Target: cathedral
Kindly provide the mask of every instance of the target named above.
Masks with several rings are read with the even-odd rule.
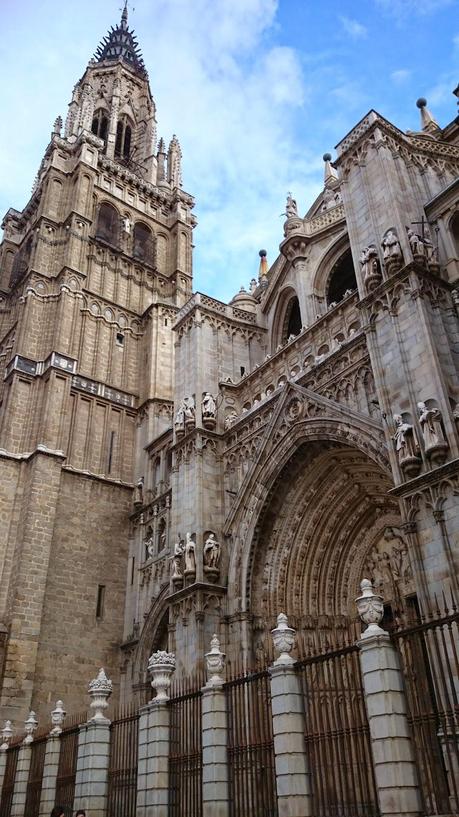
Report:
[[[354,637],[360,582],[368,577],[383,598],[385,623],[414,623],[459,600],[459,117],[442,127],[420,98],[418,130],[404,132],[372,109],[337,144],[335,157],[325,153],[323,190],[305,213],[289,194],[278,256],[269,267],[265,250],[259,250],[258,274],[226,304],[192,289],[193,197],[182,188],[180,141],[158,139],[156,109],[146,69],[125,8],[74,87],[65,122],[57,117],[26,207],[5,213],[0,251],[0,717],[21,721],[32,708],[41,717],[60,696],[71,713],[85,708],[87,682],[103,667],[113,682],[114,702],[146,702],[148,656],[161,649],[176,654],[176,678],[191,686],[202,683],[204,656],[215,632],[227,657],[228,677],[267,667],[273,659],[270,633],[281,611],[296,630],[298,658]]]

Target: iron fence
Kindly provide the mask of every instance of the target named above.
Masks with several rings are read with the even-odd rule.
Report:
[[[368,721],[365,707],[358,650],[357,646],[348,646],[320,655],[312,656],[297,663],[296,667],[301,679],[305,712],[305,739],[310,771],[313,802],[313,812],[316,817],[374,817],[378,812]]]
[[[228,750],[230,817],[278,817],[274,752],[272,728],[270,685],[270,678],[267,670],[238,678],[225,684],[228,713]]]
[[[43,735],[41,738],[35,739],[31,746],[31,759],[26,793],[25,814],[28,817],[38,817],[39,813],[42,787],[47,736]]]
[[[202,699],[200,690],[171,698],[169,702],[170,716],[169,790],[169,817],[201,817],[202,813],[202,738],[201,723]]]
[[[419,623],[392,633],[392,639],[399,652],[404,678],[409,720],[414,744],[423,801],[423,810],[426,815],[459,814],[459,663],[458,656],[459,634],[459,613],[455,610],[432,620]]]
[[[58,769],[56,783],[56,802],[67,808],[72,809],[74,800],[78,747],[79,727],[77,723],[64,729],[61,734],[60,739],[60,749]]]
[[[16,772],[20,746],[19,744],[9,748],[6,753],[6,761],[4,777],[1,795],[0,808],[0,817],[10,817],[13,796]]]
[[[110,728],[110,749],[108,779],[108,817],[136,817],[137,776],[138,748],[139,714],[136,706],[122,712],[112,722]]]

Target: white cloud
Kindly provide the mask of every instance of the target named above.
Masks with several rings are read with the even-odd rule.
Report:
[[[358,39],[365,38],[368,33],[367,28],[362,24],[356,20],[345,16],[340,16],[339,18],[345,32],[353,39]]]
[[[400,85],[404,84],[411,76],[411,71],[406,69],[399,69],[392,72],[390,76],[392,80],[395,84]]]
[[[423,16],[433,14],[455,3],[457,0],[376,0],[376,4],[389,14],[394,17],[400,22],[406,22],[408,18],[412,18],[415,14]]]

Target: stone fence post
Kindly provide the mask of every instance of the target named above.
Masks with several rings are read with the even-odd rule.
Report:
[[[106,677],[105,671],[101,669],[97,677],[91,681],[88,687],[88,691],[92,700],[90,706],[94,713],[91,719],[80,727],[79,736],[74,805],[75,811],[79,808],[88,811],[92,817],[105,817],[107,805],[108,789],[108,778],[110,747],[110,720],[106,718],[104,713],[108,706],[108,699],[112,693],[112,681]]]
[[[223,687],[224,682],[225,654],[221,652],[218,638],[215,634],[211,641],[211,650],[206,655],[206,660],[208,679],[207,683],[202,690],[202,773],[203,817],[229,817],[229,792],[227,754],[227,747],[228,731],[226,698]]]
[[[39,817],[48,817],[55,804],[56,784],[59,764],[60,750],[60,736],[66,713],[63,706],[63,702],[59,700],[51,714],[53,727],[49,734],[46,744],[43,772],[42,788],[40,798]]]
[[[31,744],[33,741],[33,735],[37,728],[38,724],[35,714],[32,710],[24,723],[26,735],[19,750],[11,809],[10,813],[11,817],[24,817],[27,791],[27,787],[31,760]]]
[[[0,799],[2,790],[6,766],[6,753],[13,734],[12,723],[10,720],[6,720],[0,735],[2,742],[0,746]]]
[[[170,713],[168,705],[169,697],[168,692],[175,667],[175,654],[159,651],[150,656],[148,667],[152,680],[152,685],[156,690],[156,696],[152,701],[140,709],[139,730],[138,765],[137,800],[136,817],[168,817],[169,803],[169,755],[170,733]]]
[[[305,744],[305,730],[303,697],[300,685],[300,680],[294,668],[294,660],[290,654],[294,645],[295,631],[288,626],[287,615],[280,613],[277,620],[277,626],[272,632],[274,646],[279,657],[269,669],[271,677],[271,697],[278,810],[279,817],[311,817],[312,811],[311,783]]]
[[[360,617],[368,626],[358,643],[366,708],[368,717],[378,799],[381,817],[399,815],[416,817],[422,813],[422,807],[413,747],[409,728],[402,673],[397,652],[391,642],[389,634],[379,626],[383,616],[383,599],[374,593],[371,581],[364,579],[361,584],[362,594],[356,601]]]

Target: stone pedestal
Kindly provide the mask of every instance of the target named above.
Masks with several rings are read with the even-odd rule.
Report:
[[[413,747],[409,729],[402,674],[397,653],[385,631],[378,627],[371,634],[363,636],[359,642],[361,667],[366,707],[368,716],[378,798],[381,815],[404,815],[416,817],[422,813],[422,807]]]
[[[17,764],[15,782],[10,817],[24,817],[25,813],[25,807],[27,788],[31,758],[31,748],[30,744],[23,744],[20,748]]]
[[[110,721],[98,719],[82,725],[79,732],[78,754],[74,804],[74,809],[83,809],[90,813],[91,817],[105,817],[107,805],[108,789],[108,776],[110,745]]]
[[[202,689],[202,745],[203,757],[202,780],[203,808],[203,817],[229,817],[229,799],[227,753],[227,719],[226,700],[222,681],[220,684],[210,683]]]
[[[299,679],[294,669],[292,658],[288,661],[275,663],[269,670],[271,677],[271,695],[277,792],[278,798],[278,817],[309,817],[313,814],[310,776],[305,748],[305,730],[303,702]]]
[[[46,746],[43,773],[43,778],[40,803],[39,817],[48,817],[52,810],[55,804],[56,782],[58,770],[60,750],[60,737],[56,735],[48,737]]]
[[[169,777],[169,750],[170,728],[170,715],[167,699],[153,701],[140,709],[139,733],[137,796],[136,817],[168,817]]]

